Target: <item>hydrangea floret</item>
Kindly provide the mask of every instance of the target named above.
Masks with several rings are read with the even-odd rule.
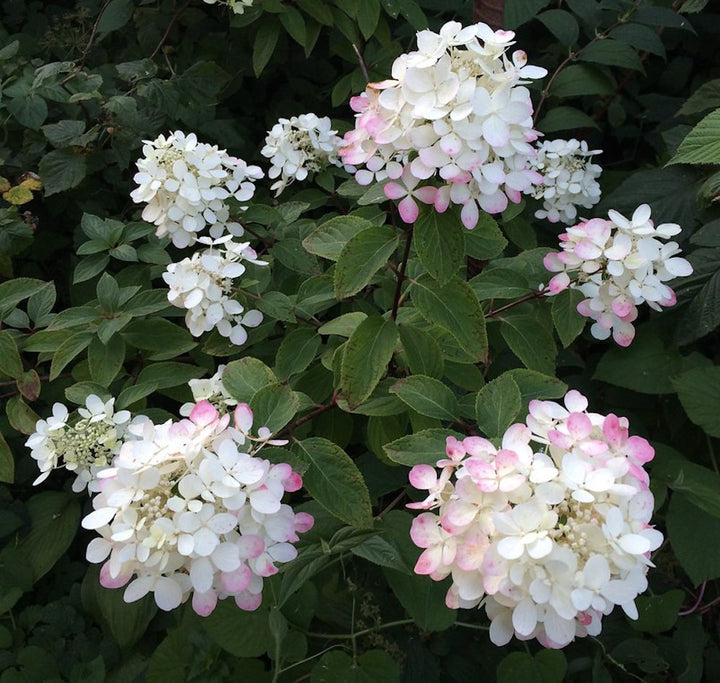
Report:
[[[226,201],[231,197],[242,203],[253,197],[255,189],[254,182],[263,176],[261,169],[229,155],[215,145],[199,142],[194,133],[186,134],[177,130],[167,136],[161,135],[152,141],[144,141],[143,157],[137,161],[138,173],[133,177],[138,186],[130,195],[134,202],[147,204],[142,213],[143,219],[157,226],[156,234],[159,238],[169,234],[174,245],[182,249],[194,243],[198,234],[208,226],[211,237],[218,238],[227,233],[237,237],[243,234],[243,227],[238,223],[230,220],[230,212]]]
[[[576,306],[579,313],[594,320],[591,330],[593,337],[602,340],[612,335],[615,342],[622,346],[629,346],[635,335],[633,323],[638,314],[637,306],[646,303],[655,310],[659,311],[676,303],[675,292],[665,283],[675,278],[692,274],[692,265],[679,255],[681,251],[676,241],[665,241],[681,231],[680,225],[668,223],[655,226],[652,220],[650,206],[643,204],[635,210],[630,219],[613,210],[609,211],[608,220],[598,218],[585,221],[569,228],[559,236],[562,251],[548,253],[543,262],[548,271],[557,273],[548,283],[548,294],[553,295],[569,287],[577,288],[587,297]]]
[[[76,477],[72,485],[73,492],[82,492],[87,486],[90,491],[97,491],[96,475],[110,465],[114,457],[118,453],[131,418],[130,411],[114,411],[114,397],[105,402],[98,395],[90,394],[85,401],[85,406],[78,409],[77,414],[71,415],[66,406],[58,402],[53,405],[51,418],[37,420],[34,434],[30,435],[25,444],[31,451],[31,455],[36,461],[41,473],[33,483],[37,485],[44,481],[54,469],[62,467],[75,473]]]
[[[264,318],[259,310],[248,310],[234,297],[234,280],[243,275],[246,269],[243,260],[258,265],[268,265],[265,261],[259,260],[256,253],[247,242],[243,243],[233,242],[230,235],[215,240],[200,237],[199,241],[209,244],[209,248],[195,253],[179,262],[169,264],[162,277],[169,287],[168,300],[175,306],[186,309],[185,322],[192,335],[197,337],[208,331],[215,329],[235,345],[242,345],[247,339],[246,327],[257,327]]]
[[[261,154],[270,159],[272,165],[267,173],[270,179],[278,179],[270,186],[277,196],[294,180],[303,181],[311,174],[317,173],[330,165],[343,166],[337,155],[342,139],[337,136],[337,131],[331,129],[331,120],[327,117],[319,117],[312,112],[289,118],[280,118],[268,133]]]
[[[589,150],[586,141],[556,139],[545,141],[537,145],[537,155],[531,162],[531,166],[543,176],[543,182],[532,190],[533,197],[543,200],[543,206],[533,214],[538,218],[544,218],[553,223],[562,222],[569,226],[577,221],[577,206],[589,209],[600,201],[601,190],[597,179],[603,170],[598,164],[592,163],[592,155],[601,154],[601,150]]]
[[[649,554],[662,544],[662,534],[649,525],[654,503],[644,465],[654,457],[654,448],[642,437],[629,435],[627,418],[588,412],[588,399],[571,389],[561,404],[551,401],[531,400],[526,423],[509,426],[498,449],[484,437],[447,438],[446,457],[437,462],[440,473],[430,465],[415,465],[409,474],[412,485],[429,493],[423,501],[408,506],[425,511],[413,520],[410,536],[423,551],[414,570],[435,580],[453,579],[445,601],[450,608],[484,607],[491,621],[490,638],[497,645],[505,645],[514,636],[521,640],[536,638],[545,647],[560,648],[576,638],[600,633],[602,617],[619,605],[631,619],[639,616],[633,599],[647,588],[646,572],[652,565]]]
[[[287,441],[271,439],[268,429],[261,428],[256,437],[251,436],[253,413],[247,404],[237,404],[232,415],[220,412],[207,401],[200,401],[194,406],[188,418],[156,425],[148,419],[129,427],[129,433],[111,467],[100,473],[100,491],[92,500],[94,510],[81,521],[84,528],[95,530],[100,536],[89,543],[86,556],[90,562],[103,564],[100,574],[101,585],[111,589],[125,586],[124,599],[130,603],[152,592],[157,606],[170,611],[192,597],[192,608],[203,617],[213,612],[219,599],[231,597],[242,610],[255,610],[262,602],[263,579],[278,572],[277,565],[291,560],[298,554],[293,543],[313,525],[313,518],[281,502],[284,492],[297,491],[302,485],[301,477],[286,463],[273,464],[257,455],[264,444],[284,445]]]
[[[525,84],[546,75],[545,69],[527,64],[527,56],[521,49],[507,54],[515,33],[503,30],[494,31],[483,22],[465,27],[457,22],[448,22],[437,33],[427,30],[417,33],[417,50],[400,56],[392,66],[392,79],[369,83],[364,93],[351,99],[350,104],[356,113],[355,128],[344,135],[345,145],[338,153],[346,164],[359,167],[354,176],[360,185],[386,180],[385,193],[388,198],[405,197],[399,208],[402,219],[410,224],[417,216],[416,198],[442,212],[451,204],[460,205],[463,224],[470,229],[477,224],[480,210],[495,214],[503,211],[509,202],[520,203],[521,196],[542,182],[542,176],[530,166],[536,152],[532,144],[539,135],[533,128],[533,106]]]
[[[253,0],[202,0],[207,4],[220,4],[225,5],[235,14],[243,14],[246,9],[252,7],[253,3]]]

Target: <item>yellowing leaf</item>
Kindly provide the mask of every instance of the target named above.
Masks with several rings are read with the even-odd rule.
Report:
[[[14,205],[21,205],[33,200],[33,193],[26,187],[18,185],[3,193],[2,195],[5,200]]]
[[[19,186],[24,187],[32,191],[38,191],[42,189],[43,185],[42,181],[39,176],[33,173],[25,173],[23,178],[19,184]]]

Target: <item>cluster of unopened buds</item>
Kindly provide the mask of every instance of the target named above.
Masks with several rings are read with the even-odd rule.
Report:
[[[535,638],[546,647],[564,647],[576,637],[599,634],[602,620],[618,604],[631,619],[639,616],[633,599],[647,588],[646,572],[651,565],[650,552],[661,546],[662,534],[649,525],[654,501],[643,465],[654,457],[654,450],[644,438],[628,435],[628,419],[588,412],[588,401],[573,389],[566,394],[563,405],[549,401],[531,400],[526,424],[514,424],[507,429],[499,449],[483,437],[447,438],[446,458],[437,461],[439,472],[429,465],[416,465],[409,474],[412,485],[429,493],[423,501],[407,506],[425,511],[412,521],[411,536],[416,545],[423,549],[414,570],[435,580],[453,579],[445,601],[451,609],[484,606],[491,623],[490,638],[496,645],[504,645],[514,636],[522,640]]]
[[[503,212],[510,201],[516,203],[542,181],[542,177],[530,164],[536,153],[532,144],[539,135],[533,128],[533,108],[528,89],[523,84],[547,74],[543,68],[527,65],[527,55],[519,49],[508,56],[505,51],[513,44],[514,32],[501,30],[495,31],[482,22],[464,28],[457,22],[448,22],[437,33],[427,30],[417,33],[417,51],[401,55],[392,66],[392,79],[369,84],[364,93],[351,99],[350,105],[357,113],[354,129],[344,136],[345,144],[338,152],[346,164],[361,167],[354,176],[361,185],[390,179],[384,190],[389,199],[403,199],[399,208],[404,221],[412,223],[418,216],[417,201],[433,205],[437,212],[445,211],[450,204],[460,205],[463,225],[471,229],[477,224],[480,210],[493,214]]]
[[[592,163],[592,156],[602,152],[598,150],[589,150],[586,141],[556,139],[537,144],[537,156],[531,161],[531,166],[544,177],[542,184],[535,187],[533,192],[534,198],[543,200],[543,207],[535,212],[536,218],[544,218],[553,223],[562,222],[569,225],[577,220],[577,206],[589,209],[600,200],[601,190],[597,180],[603,169],[597,164]]]
[[[331,127],[331,120],[327,117],[319,117],[312,112],[298,116],[294,116],[289,119],[281,117],[268,133],[261,154],[270,159],[272,165],[268,172],[269,179],[278,179],[270,186],[278,196],[293,180],[303,181],[311,174],[317,173],[329,165],[342,166],[337,154],[342,140]]]
[[[640,205],[629,220],[614,210],[609,211],[609,220],[595,218],[575,225],[559,236],[562,251],[548,253],[544,260],[545,269],[557,273],[548,283],[548,294],[553,295],[569,287],[577,288],[587,297],[577,307],[578,312],[594,320],[590,333],[597,339],[606,339],[611,335],[620,346],[628,346],[636,335],[632,323],[638,316],[637,306],[646,303],[655,310],[659,311],[676,303],[675,292],[665,283],[677,277],[690,275],[693,267],[687,260],[678,256],[681,250],[676,242],[666,240],[682,231],[680,226],[671,222],[654,226],[649,205]]]
[[[157,226],[156,236],[161,237],[169,234],[175,247],[184,248],[194,243],[199,233],[209,226],[210,237],[218,238],[228,233],[237,237],[243,234],[243,226],[231,220],[227,200],[233,198],[243,203],[253,196],[255,189],[254,182],[264,175],[258,166],[249,166],[242,160],[231,156],[216,146],[199,142],[194,133],[186,135],[180,131],[174,131],[167,136],[161,135],[153,141],[145,141],[143,148],[144,157],[137,161],[138,173],[133,177],[138,186],[130,195],[134,202],[146,204],[141,216],[144,220]]]
[[[162,278],[169,287],[168,300],[175,306],[186,309],[185,323],[192,335],[196,337],[215,328],[235,345],[242,345],[247,339],[246,327],[256,327],[263,321],[262,313],[257,310],[247,310],[233,295],[234,283],[246,270],[243,260],[258,265],[267,265],[265,261],[259,260],[256,253],[247,242],[243,243],[234,242],[229,234],[217,240],[198,239],[210,246],[207,250],[199,251],[177,263],[169,264]]]
[[[257,455],[264,445],[282,446],[288,442],[271,438],[270,431],[262,427],[252,436],[253,413],[247,404],[237,404],[232,414],[217,410],[207,399],[193,404],[186,418],[157,425],[142,415],[131,421],[128,411],[113,412],[113,400],[106,402],[91,394],[80,412],[80,420],[69,426],[67,407],[56,403],[51,419],[38,421],[36,430],[27,443],[42,472],[35,484],[45,479],[51,470],[62,465],[77,472],[80,491],[88,482],[94,510],[83,519],[82,526],[101,535],[89,543],[86,557],[92,563],[103,563],[99,580],[107,589],[127,586],[123,597],[128,603],[152,592],[159,608],[170,611],[192,596],[192,608],[203,617],[213,612],[219,598],[233,597],[239,608],[252,611],[261,604],[263,579],[278,572],[278,565],[292,560],[298,554],[293,544],[314,524],[311,515],[295,512],[281,500],[284,493],[299,490],[303,480],[286,462],[273,464]]]

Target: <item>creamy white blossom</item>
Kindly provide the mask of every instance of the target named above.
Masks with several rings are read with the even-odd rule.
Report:
[[[385,186],[386,197],[394,199],[404,197],[399,206],[401,218],[410,224],[418,217],[416,200],[433,205],[438,212],[445,211],[451,203],[462,206],[461,217],[466,228],[474,228],[481,212],[498,213],[542,181],[542,176],[529,165],[536,153],[532,143],[539,135],[533,128],[533,106],[525,84],[546,74],[544,69],[527,64],[527,55],[521,50],[506,54],[515,34],[510,31],[493,31],[482,22],[465,28],[457,22],[448,22],[436,33],[428,30],[417,33],[417,51],[402,55],[393,63],[391,79],[369,84],[364,93],[351,99],[350,104],[356,114],[355,128],[344,136],[345,145],[338,152],[346,164],[362,167],[354,175],[359,184],[390,179]],[[401,178],[405,188],[396,183]]]
[[[235,14],[243,14],[245,10],[253,5],[253,0],[202,0],[207,4],[216,4],[226,5]]]
[[[261,154],[270,159],[272,165],[268,172],[269,179],[278,179],[271,186],[271,190],[275,190],[277,196],[294,180],[304,181],[310,174],[316,173],[331,165],[342,166],[337,154],[342,141],[331,128],[331,120],[327,117],[319,117],[312,112],[289,118],[280,118],[268,133]]]
[[[258,166],[249,166],[242,160],[231,156],[216,146],[198,142],[194,132],[186,135],[179,130],[166,136],[161,135],[153,141],[145,141],[143,148],[144,157],[137,161],[138,173],[133,177],[138,187],[130,193],[134,202],[147,204],[142,213],[143,219],[157,226],[156,236],[170,235],[174,245],[183,248],[195,243],[198,234],[208,226],[211,237],[218,238],[227,233],[237,237],[243,234],[243,227],[238,223],[230,220],[230,213],[226,201],[231,197],[242,203],[248,200],[254,195],[254,182],[264,175]]]
[[[241,345],[247,340],[247,327],[257,327],[263,320],[262,312],[256,310],[247,310],[234,296],[235,282],[246,270],[243,260],[259,265],[268,265],[265,261],[259,260],[248,242],[238,243],[226,236],[214,241],[201,240],[209,244],[209,248],[195,253],[178,263],[169,264],[162,277],[169,287],[168,299],[173,305],[187,310],[184,322],[193,336],[199,336],[205,332],[215,329],[234,344]]]
[[[534,197],[543,200],[543,207],[535,212],[536,218],[545,218],[552,223],[561,222],[570,225],[577,220],[577,206],[589,209],[600,200],[601,191],[597,179],[603,170],[599,165],[592,163],[592,155],[601,154],[601,150],[589,150],[586,141],[556,139],[537,144],[537,155],[531,162],[531,166],[544,177],[542,183],[530,190]]]
[[[63,467],[77,474],[72,486],[76,493],[88,487],[90,491],[97,490],[96,479],[98,472],[109,466],[114,456],[118,453],[132,415],[127,410],[115,411],[113,398],[104,403],[97,395],[91,394],[86,397],[85,406],[77,409],[77,416],[71,416],[66,406],[61,403],[54,403],[52,417],[36,421],[36,430],[27,440],[25,444],[31,451],[31,456],[36,460],[41,473],[34,482],[35,486],[46,479],[53,469]]]
[[[129,428],[131,438],[125,440],[111,467],[101,472],[102,486],[93,500],[93,511],[82,520],[83,527],[97,531],[100,536],[89,543],[86,557],[92,563],[103,563],[99,579],[106,588],[125,587],[124,598],[128,603],[152,592],[157,605],[164,610],[172,610],[192,596],[192,608],[203,617],[213,612],[218,600],[232,596],[240,609],[255,610],[261,602],[263,579],[279,571],[276,565],[294,559],[297,534],[311,528],[314,519],[305,513],[296,513],[281,501],[284,491],[295,491],[303,485],[300,476],[286,463],[273,464],[257,456],[263,444],[284,445],[286,441],[269,439],[269,434],[259,438],[250,435],[254,415],[246,403],[236,406],[232,427],[230,413],[220,414],[208,401],[199,401],[186,419],[157,425],[148,420]]]
[[[569,287],[578,288],[587,298],[578,304],[577,311],[594,320],[590,333],[597,339],[606,339],[611,335],[620,346],[629,346],[635,335],[633,323],[638,314],[637,306],[646,303],[655,311],[676,304],[676,295],[666,281],[692,274],[692,265],[679,255],[681,251],[676,241],[664,242],[681,231],[680,225],[669,223],[654,226],[649,205],[640,205],[629,220],[613,209],[609,213],[609,220],[593,219],[575,225],[559,236],[562,251],[548,253],[543,262],[547,270],[557,273],[548,283],[548,294],[553,295]]]
[[[414,487],[430,492],[424,501],[407,506],[425,511],[412,521],[411,538],[423,550],[414,570],[435,580],[453,578],[446,600],[450,608],[484,607],[491,621],[490,638],[497,645],[504,645],[514,636],[522,640],[534,638],[547,647],[563,647],[575,638],[600,633],[602,617],[619,605],[630,618],[638,618],[634,599],[647,588],[646,572],[652,564],[648,554],[660,546],[663,536],[649,524],[654,501],[643,465],[655,455],[652,446],[642,437],[628,435],[628,419],[588,412],[586,398],[572,389],[561,403],[531,400],[526,424],[514,424],[506,430],[499,448],[483,437],[447,438],[447,459],[439,459],[440,476],[430,465],[416,465],[409,474]]]

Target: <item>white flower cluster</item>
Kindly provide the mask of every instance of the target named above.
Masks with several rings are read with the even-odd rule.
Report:
[[[556,139],[551,141],[545,141],[537,146],[537,155],[531,163],[532,167],[543,176],[543,183],[535,187],[532,192],[535,198],[543,200],[543,208],[534,212],[537,218],[544,218],[553,223],[562,222],[570,226],[577,220],[577,206],[589,209],[600,200],[601,191],[597,179],[603,170],[599,165],[592,163],[592,155],[601,154],[601,150],[589,150],[586,141]]]
[[[268,133],[261,154],[270,159],[272,165],[268,172],[269,179],[279,178],[270,188],[276,191],[276,197],[294,180],[304,181],[310,173],[317,173],[331,164],[338,166],[343,165],[337,155],[342,139],[337,136],[335,130],[331,130],[331,120],[327,117],[320,118],[312,112],[290,118],[280,118]]]
[[[457,22],[449,22],[442,27],[439,34],[427,30],[417,33],[418,50],[400,56],[392,65],[392,79],[369,84],[364,93],[351,99],[351,107],[357,112],[355,128],[344,136],[346,145],[338,152],[345,163],[355,166],[364,165],[355,175],[357,182],[363,184],[390,178],[384,192],[391,199],[403,198],[398,207],[404,222],[413,223],[419,213],[415,199],[431,204],[441,213],[451,204],[462,205],[462,221],[469,230],[477,224],[480,209],[493,214],[503,211],[510,200],[518,204],[523,194],[542,181],[542,176],[529,165],[536,153],[531,143],[539,136],[532,126],[533,108],[529,92],[522,84],[546,75],[545,69],[528,65],[526,53],[518,49],[509,58],[505,51],[513,44],[514,32],[494,31],[482,22],[464,28]]]
[[[242,345],[247,339],[246,327],[256,327],[263,321],[262,313],[257,310],[246,310],[240,302],[233,298],[233,281],[246,271],[243,260],[260,265],[267,265],[265,261],[258,260],[256,252],[246,243],[233,242],[230,235],[214,241],[199,240],[211,245],[207,250],[199,251],[177,263],[170,263],[162,277],[169,287],[168,300],[175,306],[186,309],[185,323],[192,335],[196,337],[215,328],[223,336],[228,338],[234,345]]]
[[[232,197],[241,202],[249,200],[254,194],[254,182],[264,175],[258,166],[249,166],[242,160],[231,156],[216,146],[198,142],[194,133],[187,135],[177,130],[167,137],[161,135],[153,141],[145,141],[143,148],[144,157],[137,161],[138,173],[133,177],[138,186],[130,195],[134,202],[147,204],[142,213],[143,219],[157,226],[156,236],[160,237],[169,234],[175,246],[183,248],[194,243],[198,234],[209,225],[211,237],[218,238],[227,232],[235,236],[243,235],[243,227],[231,220],[226,200]]]
[[[548,253],[543,262],[547,270],[558,273],[549,282],[548,288],[550,296],[570,287],[578,288],[587,298],[578,304],[578,312],[594,320],[590,333],[597,339],[604,340],[611,335],[620,346],[628,346],[636,335],[632,323],[638,316],[637,306],[646,303],[655,310],[674,305],[676,298],[674,291],[665,283],[677,277],[691,275],[693,266],[685,259],[677,256],[681,251],[677,243],[664,241],[682,231],[678,224],[670,223],[654,226],[649,205],[640,205],[629,220],[614,210],[609,211],[609,220],[592,219],[569,228],[559,236],[562,251]]]
[[[130,413],[125,410],[114,412],[114,399],[104,402],[97,395],[91,394],[85,400],[86,407],[77,409],[79,418],[69,422],[70,414],[66,406],[59,402],[54,404],[51,418],[37,420],[36,430],[27,440],[25,444],[31,451],[31,456],[36,460],[41,473],[33,483],[37,485],[47,479],[52,470],[63,466],[77,475],[72,486],[73,491],[80,492],[87,487],[91,491],[97,491],[97,473],[109,466],[114,456],[118,453],[131,417]]]
[[[215,4],[217,3],[227,5],[231,9],[234,14],[243,14],[245,10],[253,5],[253,0],[202,0],[207,4]]]
[[[652,564],[648,555],[662,543],[662,534],[649,525],[654,502],[643,465],[654,457],[654,450],[644,438],[628,435],[627,419],[587,412],[588,402],[578,391],[567,392],[563,405],[549,401],[531,400],[526,425],[516,424],[507,429],[499,450],[483,437],[447,438],[447,459],[439,460],[440,476],[430,465],[416,465],[409,476],[414,487],[430,492],[424,501],[408,506],[419,509],[438,509],[438,514],[426,511],[413,520],[411,538],[423,550],[414,570],[435,580],[453,577],[446,601],[450,608],[484,606],[491,623],[490,638],[497,645],[505,645],[514,635],[521,640],[535,638],[546,647],[564,647],[576,637],[599,634],[602,620],[618,604],[631,619],[639,616],[633,600],[647,588],[646,572]]]
[[[225,364],[219,364],[216,371],[211,377],[204,379],[191,379],[188,383],[193,396],[193,402],[183,404],[179,411],[181,416],[188,418],[196,403],[203,401],[208,401],[220,412],[225,412],[230,408],[236,406],[238,402],[228,393],[222,381],[222,377],[226,366]]]
[[[101,491],[92,499],[94,510],[83,519],[82,526],[101,534],[89,544],[86,557],[92,563],[104,563],[99,576],[103,586],[110,588],[125,586],[124,600],[131,603],[152,591],[156,603],[162,610],[172,610],[191,596],[194,612],[207,617],[214,609],[218,600],[232,596],[240,609],[254,610],[262,603],[263,579],[278,572],[276,564],[291,561],[296,555],[297,534],[312,528],[313,518],[305,513],[297,513],[280,501],[285,491],[296,491],[303,485],[300,476],[286,463],[272,464],[256,455],[264,444],[283,445],[285,441],[270,440],[268,429],[259,429],[259,439],[249,436],[254,416],[246,403],[235,407],[233,426],[228,413],[220,414],[208,401],[197,402],[188,419],[156,425],[147,419],[129,427],[129,433],[111,467],[101,472]]]

